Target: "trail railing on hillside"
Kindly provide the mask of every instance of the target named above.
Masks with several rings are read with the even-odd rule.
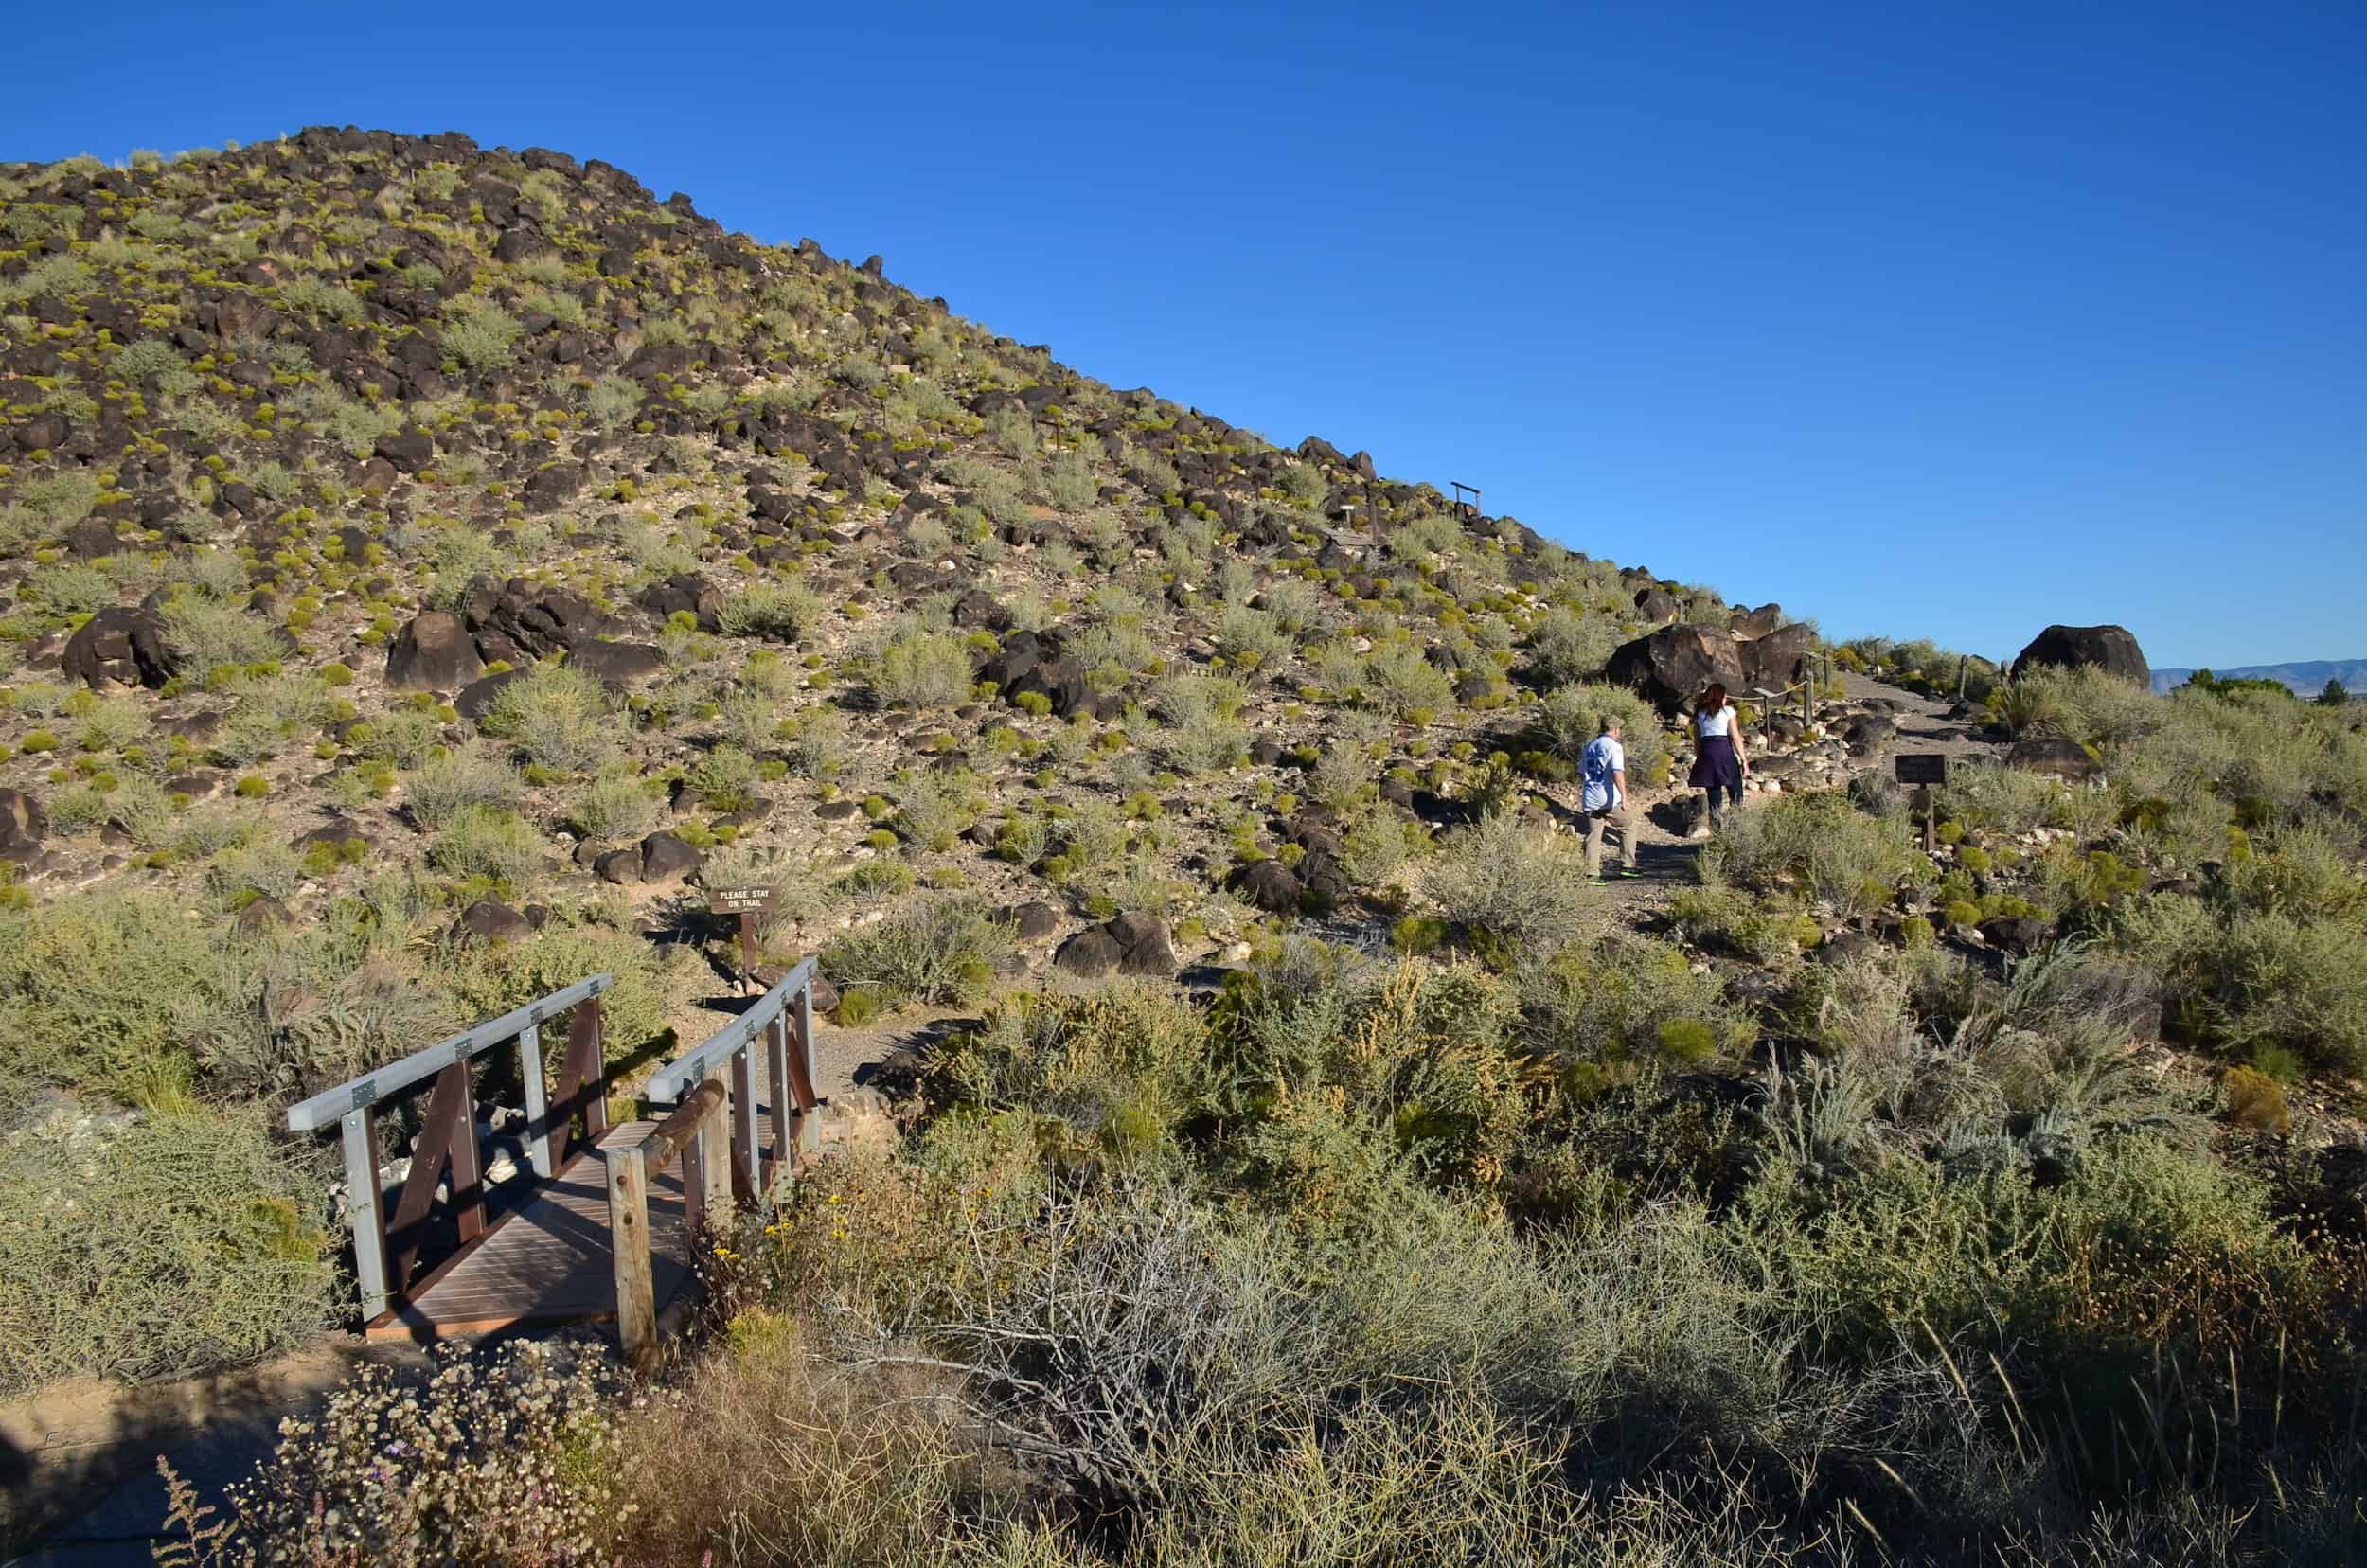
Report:
[[[353,1221],[355,1265],[365,1324],[383,1317],[409,1288],[439,1187],[450,1171],[449,1203],[463,1248],[486,1235],[488,1221],[472,1068],[475,1057],[515,1040],[526,1115],[525,1144],[535,1177],[547,1180],[564,1164],[579,1114],[584,1142],[594,1145],[608,1129],[600,996],[614,982],[604,973],[590,977],[370,1073],[313,1096],[290,1109],[287,1125],[297,1132],[340,1128]],[[378,1107],[432,1080],[434,1087],[390,1224],[379,1178]],[[555,1095],[546,1092],[541,1027],[564,1014],[569,1019]]]
[[[677,1155],[683,1156],[685,1212],[692,1235],[711,1217],[720,1223],[735,1202],[753,1205],[769,1202],[776,1186],[819,1142],[811,993],[815,964],[808,957],[703,1043],[657,1071],[645,1090],[646,1098],[678,1106],[649,1136],[630,1148],[607,1151],[608,1192],[618,1332],[625,1357],[639,1365],[654,1352],[657,1334],[649,1220],[650,1186]],[[760,1133],[767,1110],[773,1131],[769,1162]],[[758,1100],[756,1061],[762,1054],[766,1096]]]

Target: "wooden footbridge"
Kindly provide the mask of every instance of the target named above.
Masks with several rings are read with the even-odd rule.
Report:
[[[657,1316],[684,1287],[702,1226],[739,1204],[766,1203],[816,1146],[818,1131],[810,959],[806,960],[699,1046],[656,1072],[642,1096],[671,1114],[612,1124],[600,1003],[613,979],[597,974],[292,1107],[288,1125],[295,1131],[340,1130],[352,1212],[355,1270],[367,1336],[426,1341],[526,1326],[610,1320],[629,1359],[644,1360],[655,1346]],[[531,1176],[487,1187],[489,1128],[477,1118],[478,1058],[514,1042]],[[394,1099],[428,1092],[407,1174],[388,1208],[382,1178],[377,1120]],[[555,1082],[546,1079],[543,1029],[563,1023],[565,1040]],[[421,1269],[431,1237],[455,1243],[446,1256]]]

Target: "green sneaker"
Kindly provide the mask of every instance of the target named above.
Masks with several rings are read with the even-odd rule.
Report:
[[[1640,879],[1645,875],[1637,868],[1628,867],[1621,870],[1618,874],[1619,878],[1628,880]]]
[[[1589,879],[1589,885],[1594,887],[1607,887],[1611,885],[1611,881],[1599,875]]]

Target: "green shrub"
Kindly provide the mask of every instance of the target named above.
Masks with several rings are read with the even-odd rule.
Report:
[[[162,635],[184,673],[204,682],[220,670],[273,663],[284,656],[285,647],[276,628],[248,610],[207,599],[184,597],[173,600],[161,613]]]
[[[569,821],[580,837],[595,842],[637,839],[653,829],[667,813],[663,793],[630,773],[603,773],[578,794],[569,811]]]
[[[1574,836],[1527,821],[1514,812],[1499,812],[1450,836],[1427,868],[1424,889],[1448,918],[1472,932],[1498,962],[1509,968],[1544,962],[1574,936],[1587,898],[1582,854]]]
[[[872,683],[881,697],[891,704],[917,707],[950,706],[970,697],[971,682],[970,656],[960,640],[942,633],[912,632],[894,636],[880,650]]]
[[[810,634],[824,612],[824,598],[798,577],[790,576],[772,580],[748,583],[726,597],[716,612],[717,625],[727,635],[760,637],[792,643]]]
[[[1151,701],[1162,725],[1148,739],[1156,758],[1164,765],[1188,775],[1237,765],[1246,759],[1250,730],[1242,712],[1247,694],[1239,684],[1220,675],[1187,672],[1164,675],[1153,691]]]
[[[406,782],[406,808],[417,826],[427,831],[438,830],[465,811],[479,808],[509,811],[523,799],[523,782],[513,766],[474,744],[426,759]]]
[[[459,810],[436,834],[428,848],[428,861],[434,867],[456,878],[480,880],[504,896],[521,896],[532,889],[540,878],[546,852],[543,836],[511,811],[486,805],[472,805]]]
[[[650,1044],[667,1035],[695,976],[695,962],[686,948],[651,942],[626,929],[583,918],[561,908],[542,929],[518,941],[494,947],[472,943],[448,955],[449,968],[440,977],[458,1015],[472,1021],[494,1017],[601,971],[613,975],[614,984],[600,999],[605,1046],[610,1063],[650,1060]]]
[[[1011,952],[1015,943],[1008,927],[995,920],[986,903],[959,894],[923,897],[873,925],[856,930],[830,946],[823,956],[823,970],[844,992],[858,989],[874,990],[883,1002],[955,1003],[981,995],[991,983],[995,970]]]
[[[566,666],[545,663],[502,687],[484,716],[480,726],[485,733],[508,740],[525,761],[564,774],[589,773],[619,755],[625,739],[606,693],[596,680]]]
[[[1601,734],[1605,718],[1615,718],[1622,724],[1622,743],[1627,753],[1629,783],[1634,790],[1670,757],[1659,714],[1632,689],[1609,684],[1582,682],[1561,686],[1548,694],[1539,709],[1539,722],[1559,755],[1575,764],[1587,745]]]
[[[1898,885],[1929,881],[1932,871],[1902,821],[1875,818],[1857,810],[1844,793],[1785,793],[1749,810],[1730,813],[1723,832],[1707,846],[1704,859],[1705,875],[1761,892],[1799,891],[1814,897],[1846,918],[1862,918],[1888,903]]]
[[[12,1196],[0,1213],[0,1390],[19,1396],[64,1376],[101,1377],[134,1381],[247,1366],[305,1341],[326,1326],[334,1309],[333,1237],[319,1223],[329,1207],[322,1185],[275,1144],[261,1114],[182,1110],[76,1135],[36,1126],[0,1136],[0,1177]]]

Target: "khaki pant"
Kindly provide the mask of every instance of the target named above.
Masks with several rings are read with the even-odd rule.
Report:
[[[1631,870],[1637,867],[1637,843],[1631,803],[1622,803],[1616,806],[1585,811],[1584,853],[1586,872],[1590,879],[1599,876],[1606,825],[1618,832],[1624,866]]]

